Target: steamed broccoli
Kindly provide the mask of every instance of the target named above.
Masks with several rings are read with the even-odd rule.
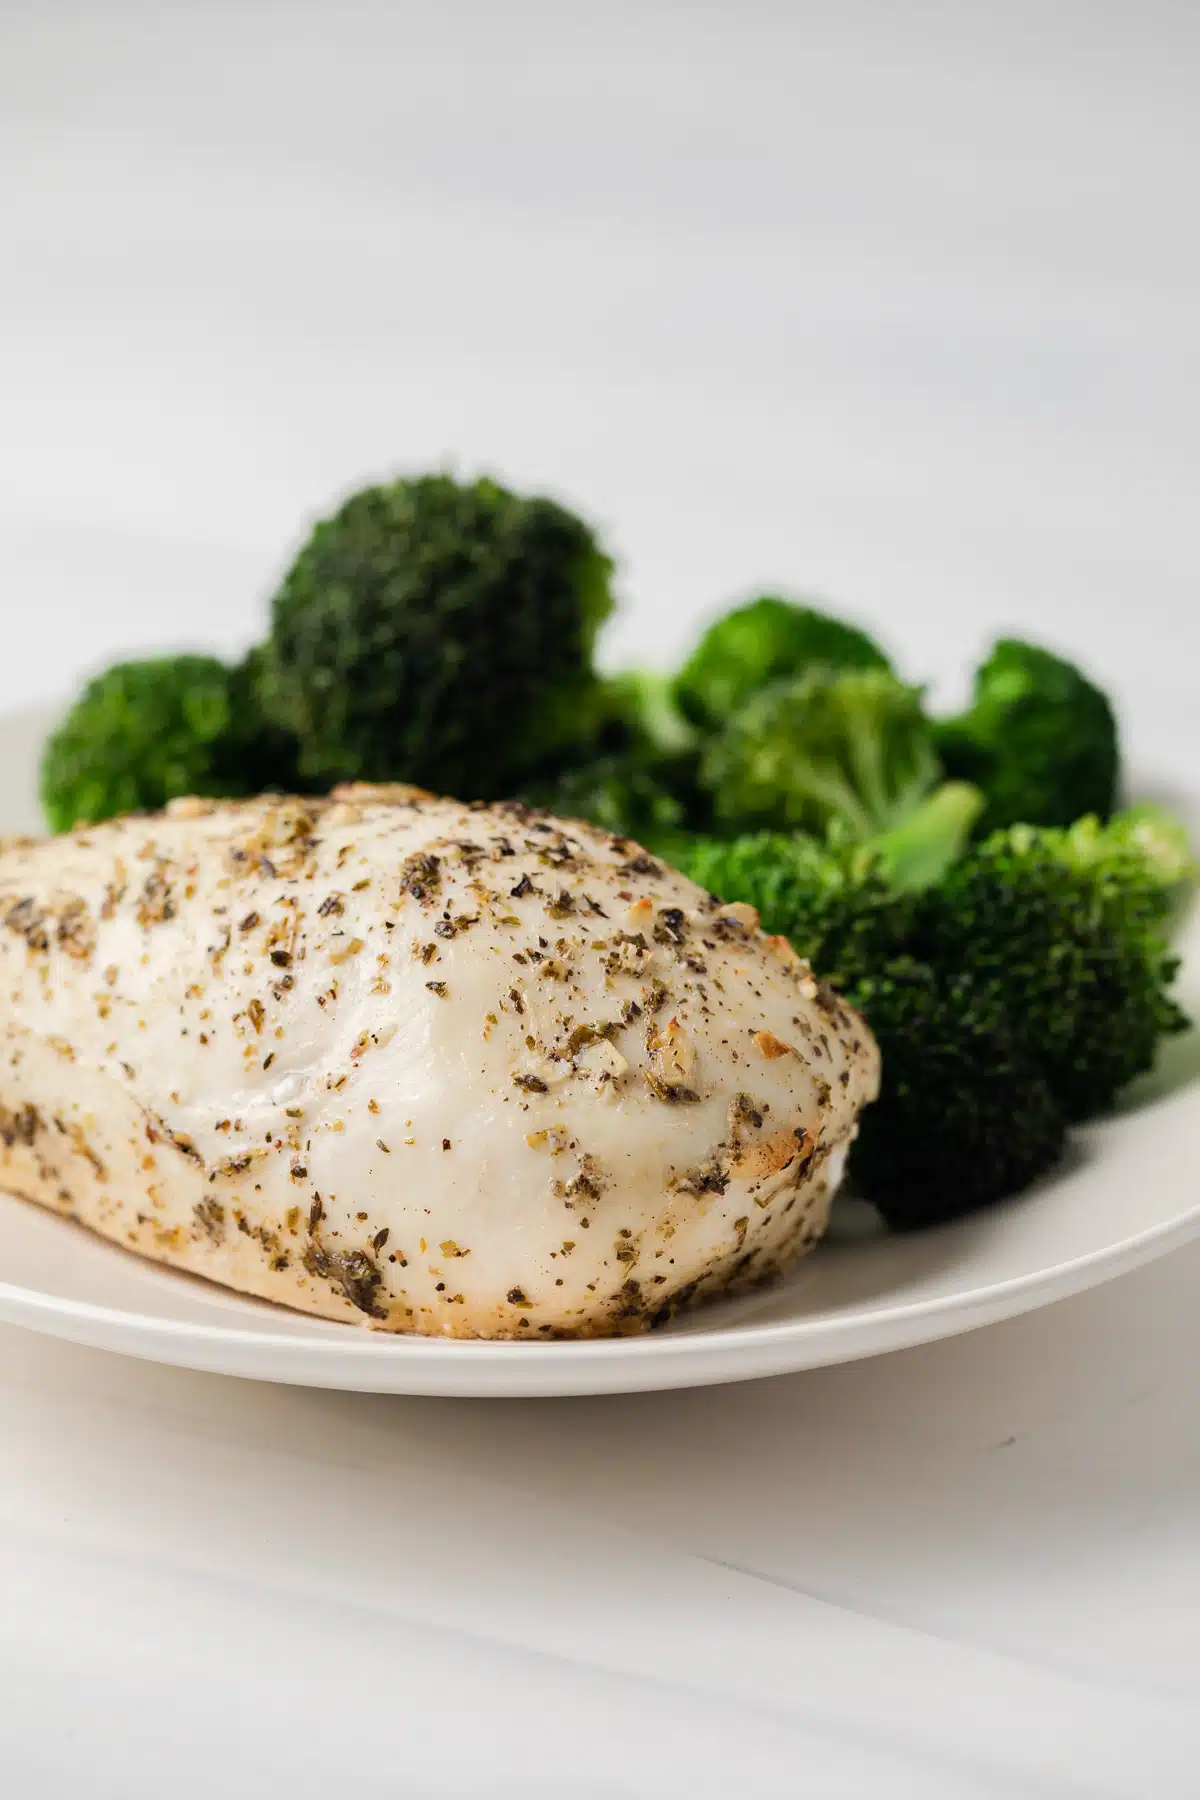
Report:
[[[295,784],[292,748],[285,736],[262,723],[253,694],[254,674],[252,662],[233,669],[208,656],[179,655],[116,665],[92,680],[47,741],[41,764],[41,800],[49,823],[56,832],[130,811],[153,810],[182,795],[237,798],[270,786]]]
[[[655,754],[674,754],[693,749],[697,735],[675,705],[671,678],[658,672],[638,669],[619,672],[604,679],[605,715],[600,736],[605,749],[625,750],[631,748]]]
[[[902,957],[857,984],[850,997],[871,1024],[883,1057],[880,1098],[865,1111],[849,1163],[853,1180],[894,1229],[915,1229],[962,1216],[1018,1192],[1054,1165],[1064,1145],[1064,1115],[1039,1064],[992,993],[977,989],[967,974],[939,973],[917,961]]]
[[[998,641],[976,675],[972,706],[964,713],[937,726],[937,746],[947,773],[979,785],[988,801],[980,832],[1018,823],[1063,826],[1088,813],[1107,819],[1115,803],[1119,766],[1117,727],[1109,699],[1072,664],[1038,647],[1012,638]]]
[[[779,678],[799,675],[818,665],[838,669],[889,668],[888,658],[864,631],[815,609],[768,594],[734,608],[709,627],[676,678],[673,697],[682,714],[700,729],[720,728],[752,695]]]
[[[956,863],[966,848],[985,801],[979,790],[967,783],[952,781],[943,783],[888,830],[869,842],[892,887],[901,892],[916,892],[932,886]]]
[[[528,785],[520,797],[561,817],[584,819],[612,833],[629,837],[674,861],[686,854],[700,802],[696,789],[694,758],[685,752],[672,755],[648,751],[643,747],[605,755],[567,770],[557,777]]]
[[[447,476],[426,476],[363,490],[315,528],[273,598],[271,635],[265,650],[262,693],[269,715],[297,737],[303,773],[315,780],[401,778],[476,799],[508,793],[543,765],[558,765],[591,743],[604,712],[603,690],[590,665],[596,633],[612,607],[609,560],[584,522],[546,498],[517,496],[487,479],[463,485]]]
[[[884,1055],[882,1097],[865,1115],[850,1166],[861,1186],[893,1226],[914,1226],[966,1212],[1021,1189],[1054,1162],[1067,1123],[1104,1111],[1122,1086],[1150,1067],[1159,1040],[1187,1023],[1168,991],[1176,966],[1165,939],[1175,888],[1193,872],[1181,834],[1165,814],[1145,812],[1116,817],[1107,827],[1086,819],[1065,832],[1022,827],[996,834],[945,869],[936,884],[914,893],[899,885],[914,866],[885,839],[865,846],[765,834],[694,843],[683,864],[690,877],[727,900],[749,900],[769,930],[781,932],[864,1013]],[[937,795],[928,805],[936,831]]]
[[[1009,1013],[1069,1119],[1082,1120],[1109,1109],[1120,1089],[1151,1067],[1160,1038],[1185,1027],[1186,1019],[1168,992],[1178,964],[1166,944],[1174,886],[1182,871],[1177,857],[1164,858],[1161,829],[1149,847],[1122,818],[1105,827],[1086,818],[1066,831],[1017,826],[989,837],[959,864],[923,900],[912,937],[914,952],[938,967],[962,972]]]
[[[785,936],[822,976],[850,995],[864,978],[905,951],[914,920],[915,897],[896,888],[875,848],[840,842],[825,843],[802,835],[756,833],[729,839],[699,837],[684,848],[678,865],[693,881],[725,901],[747,901],[756,908],[766,929]]]
[[[730,838],[699,835],[676,845],[678,865],[694,882],[720,897],[751,902],[770,931],[780,933],[833,985],[847,990],[908,948],[917,914],[917,894],[937,879],[962,853],[979,801],[973,789],[947,783],[895,830],[861,845],[836,832],[824,842],[802,834],[752,833]]]
[[[900,822],[928,793],[939,779],[940,767],[920,692],[883,669],[832,671],[818,666],[805,675],[772,684],[747,702],[704,751],[700,779],[711,795],[718,822],[734,830],[761,828],[824,833],[832,823],[864,841]]]
[[[878,846],[822,845],[811,839],[760,834],[729,841],[711,840],[695,845],[685,865],[687,874],[723,898],[748,900],[758,908],[765,928],[781,933],[866,1016],[881,1047],[882,1096],[864,1115],[850,1165],[857,1185],[895,1229],[911,1228],[964,1214],[1018,1190],[1054,1163],[1066,1130],[1061,1108],[995,995],[952,969],[936,970],[911,955],[922,898],[895,887]]]
[[[1199,870],[1189,843],[1188,834],[1178,819],[1163,807],[1153,803],[1140,803],[1124,809],[1109,820],[1101,839],[1112,847],[1122,846],[1144,859],[1147,872],[1173,904],[1192,889]],[[1074,835],[1079,844],[1098,837],[1096,825],[1079,822]]]
[[[562,770],[543,775],[524,785],[519,797],[562,816],[585,819],[609,831],[632,838],[672,860],[683,853],[689,834],[710,824],[710,810],[697,782],[698,758],[691,729],[676,711],[669,695],[669,679],[652,671],[627,671],[603,680],[604,714],[597,735],[597,753]]]

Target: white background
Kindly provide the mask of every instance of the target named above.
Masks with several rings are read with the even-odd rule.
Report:
[[[257,634],[271,584],[309,520],[361,479],[437,462],[554,490],[595,517],[620,552],[625,609],[606,650],[612,661],[676,655],[700,616],[761,583],[807,590],[861,614],[950,699],[990,631],[1014,626],[1079,653],[1120,696],[1134,763],[1175,781],[1198,776],[1196,591],[1200,446],[1200,18],[1192,4],[550,4],[0,4],[0,708],[59,694],[111,655],[185,643],[237,649]],[[317,1793],[335,1781],[418,1795],[841,1793],[1192,1795],[1200,1743],[1200,1430],[1194,1396],[1200,1255],[1189,1252],[1100,1294],[952,1345],[752,1388],[606,1402],[487,1406],[312,1396],[186,1376],[0,1333],[0,1741],[7,1797]]]

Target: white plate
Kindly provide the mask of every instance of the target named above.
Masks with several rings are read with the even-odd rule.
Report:
[[[787,1372],[905,1347],[993,1322],[1100,1283],[1200,1234],[1200,1043],[1194,1033],[1169,1045],[1162,1067],[1117,1117],[1079,1133],[1070,1158],[1054,1177],[1019,1200],[931,1233],[902,1239],[862,1230],[851,1209],[827,1244],[769,1292],[713,1306],[646,1337],[586,1343],[498,1344],[387,1337],[297,1315],[151,1265],[11,1196],[0,1195],[0,1318],[87,1344],[181,1366],[305,1385],[398,1393],[515,1396],[587,1394],[705,1384]],[[0,721],[0,828],[37,828],[33,774],[46,716],[26,713]],[[1200,929],[1194,912],[1185,943],[1184,997],[1194,1006],[1200,982]]]

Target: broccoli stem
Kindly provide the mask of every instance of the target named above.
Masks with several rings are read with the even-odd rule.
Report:
[[[896,890],[915,893],[936,883],[962,854],[986,802],[979,789],[965,782],[949,782],[942,785],[900,823],[874,841],[884,873]]]

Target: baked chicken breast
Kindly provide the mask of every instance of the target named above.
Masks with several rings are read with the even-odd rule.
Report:
[[[634,1330],[693,1300],[767,1278],[819,1240],[861,1109],[877,1092],[878,1054],[865,1024],[744,906],[724,906],[629,841],[515,806],[471,807],[406,788],[350,788],[322,800],[180,801],[160,816],[127,818],[53,839],[0,845],[0,1186],[69,1216],[136,1253],[291,1308],[389,1331],[532,1340]]]

